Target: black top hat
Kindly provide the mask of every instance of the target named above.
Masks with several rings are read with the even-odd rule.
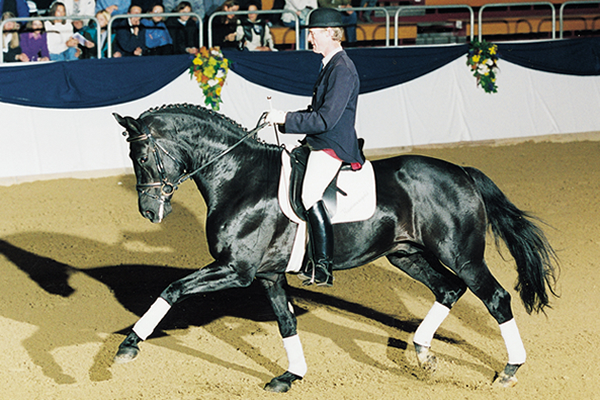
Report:
[[[317,8],[310,13],[309,18],[308,28],[316,28],[339,27],[343,27],[342,16],[340,12],[332,8]]]

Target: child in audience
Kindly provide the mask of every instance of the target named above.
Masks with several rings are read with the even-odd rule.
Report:
[[[22,52],[27,56],[30,61],[49,61],[50,57],[47,45],[46,33],[44,31],[44,26],[41,20],[34,20],[27,23],[25,32],[20,34],[20,41]]]
[[[170,17],[167,19],[166,24],[173,42],[175,54],[186,54],[186,53],[194,55],[198,53],[199,49],[199,29],[198,24],[194,19],[189,16],[180,16],[178,17]],[[187,1],[181,1],[172,12],[179,13],[188,13],[193,11],[191,3]]]

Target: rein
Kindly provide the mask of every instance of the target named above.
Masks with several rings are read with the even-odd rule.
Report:
[[[265,127],[268,123],[264,121],[267,113],[265,112],[260,117],[256,127],[250,131],[241,138],[233,145],[222,152],[214,158],[198,168],[191,172],[187,173],[184,167],[184,174],[177,178],[174,183],[170,182],[165,170],[163,161],[158,151],[161,151],[182,167],[183,163],[172,155],[154,139],[147,127],[143,127],[144,132],[140,135],[133,137],[128,137],[126,142],[150,141],[160,178],[160,182],[156,182],[136,184],[136,188],[139,192],[157,200],[163,203],[171,197],[178,186],[190,178],[218,160],[230,152],[251,136],[256,135],[256,133]],[[157,196],[150,193],[145,189],[155,188],[160,187],[162,196]]]

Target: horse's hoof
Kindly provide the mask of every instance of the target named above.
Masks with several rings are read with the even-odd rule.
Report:
[[[292,382],[303,378],[290,372],[286,371],[285,373],[277,377],[273,378],[270,382],[265,385],[264,390],[271,392],[280,393],[285,393],[291,389]]]
[[[517,370],[522,365],[515,365],[507,364],[504,370],[498,376],[495,380],[493,384],[494,387],[505,388],[509,388],[513,387],[517,384],[518,380],[515,375]]]
[[[414,344],[417,355],[417,358],[420,369],[421,368],[425,371],[430,373],[434,373],[437,369],[437,358],[429,351],[429,347],[419,345],[415,343]]]
[[[121,364],[130,362],[134,360],[138,355],[140,350],[137,344],[142,340],[132,331],[128,336],[119,346],[117,353],[114,358],[114,363]]]
[[[139,353],[139,349],[137,346],[133,347],[122,347],[120,346],[118,351],[114,358],[114,363],[119,364],[127,363],[133,361],[137,357]]]

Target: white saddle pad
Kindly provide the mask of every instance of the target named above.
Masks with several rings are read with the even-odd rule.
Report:
[[[367,160],[360,171],[343,170],[339,173],[337,185],[346,195],[337,192],[337,209],[335,214],[331,219],[332,224],[354,222],[368,219],[373,216],[376,206],[376,200],[375,179],[372,164]],[[278,195],[279,204],[282,211],[290,220],[298,225],[291,256],[285,272],[299,272],[305,251],[307,234],[306,229],[306,222],[300,219],[293,210],[290,202],[289,191],[291,168],[290,155],[284,150],[282,156],[282,165]]]

